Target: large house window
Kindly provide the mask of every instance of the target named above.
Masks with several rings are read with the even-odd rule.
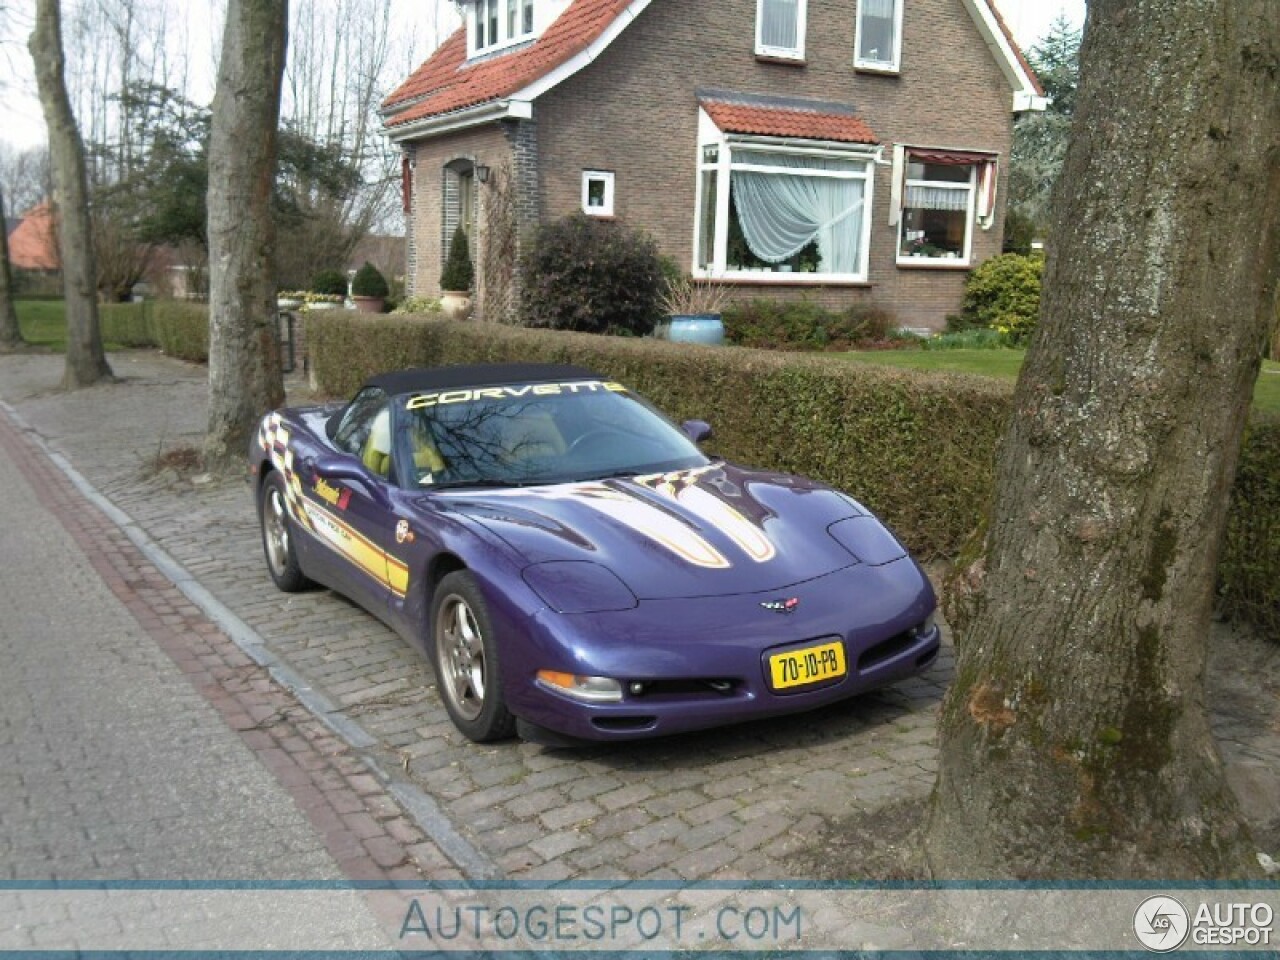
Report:
[[[855,66],[862,69],[897,72],[900,67],[903,0],[858,0],[855,42]]]
[[[899,160],[897,173],[901,177],[898,246],[898,262],[907,265],[966,265],[970,262],[975,224],[987,225],[993,215],[996,162],[995,156],[954,151],[913,149],[907,148]]]
[[[806,0],[758,0],[756,39],[756,51],[758,55],[794,59],[804,59]]]
[[[835,143],[802,148],[760,138],[737,141],[727,138],[700,147],[695,274],[704,277],[795,283],[861,282],[866,281],[872,158],[870,152]]]
[[[469,55],[473,56],[530,39],[534,32],[534,0],[473,0],[467,12],[469,45]]]

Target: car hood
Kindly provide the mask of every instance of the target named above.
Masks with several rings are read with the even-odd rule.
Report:
[[[685,598],[769,591],[812,579],[858,562],[858,558],[828,534],[828,527],[844,518],[861,517],[883,533],[881,526],[851,499],[827,487],[799,477],[756,471],[720,463],[675,473],[511,489],[441,493],[450,507],[472,518],[506,541],[530,564],[563,561],[591,561],[611,569],[639,599]]]

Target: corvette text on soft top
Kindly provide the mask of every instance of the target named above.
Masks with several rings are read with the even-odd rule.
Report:
[[[626,388],[616,382],[592,381],[548,383],[455,390],[420,394],[411,397],[406,404],[405,410],[413,410],[452,404],[473,402],[484,399],[498,400],[519,399],[528,396],[554,396],[566,393],[593,392],[604,390],[619,393],[627,392]]]

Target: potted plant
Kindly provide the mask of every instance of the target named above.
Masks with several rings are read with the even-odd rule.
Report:
[[[449,319],[458,320],[466,318],[470,311],[471,303],[471,290],[474,280],[474,269],[469,253],[468,239],[462,227],[458,226],[455,230],[450,243],[447,260],[441,276],[442,295],[441,300],[442,310]]]
[[[370,262],[366,261],[354,276],[351,287],[352,297],[359,311],[367,313],[382,313],[386,298],[389,294],[389,287],[385,278]]]
[[[688,276],[681,276],[669,280],[667,288],[660,301],[662,309],[671,317],[670,325],[665,331],[666,338],[674,341],[704,343],[718,345],[724,342],[724,328],[721,314],[726,300],[725,289],[718,284],[698,281]]]

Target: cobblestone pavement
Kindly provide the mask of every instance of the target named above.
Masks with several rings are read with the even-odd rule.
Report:
[[[342,597],[323,591],[285,597],[274,590],[265,572],[254,510],[244,483],[193,483],[171,472],[150,473],[145,465],[164,449],[199,443],[204,421],[205,370],[150,353],[130,352],[111,358],[124,382],[71,394],[52,392],[62,367],[59,358],[0,358],[0,394],[84,475],[225,604],[264,637],[269,648],[378,740],[371,752],[381,765],[417,782],[494,872],[513,878],[775,879],[797,873],[795,854],[814,848],[831,817],[927,793],[935,775],[935,712],[952,670],[952,652],[946,647],[928,674],[815,713],[654,742],[564,752],[518,742],[476,747],[455,732],[437,698],[429,666],[396,635]],[[1264,814],[1280,756],[1280,715],[1275,694],[1244,681],[1233,688],[1231,713],[1220,718],[1224,753],[1253,786]],[[1276,646],[1251,645],[1251,670],[1280,676]]]

